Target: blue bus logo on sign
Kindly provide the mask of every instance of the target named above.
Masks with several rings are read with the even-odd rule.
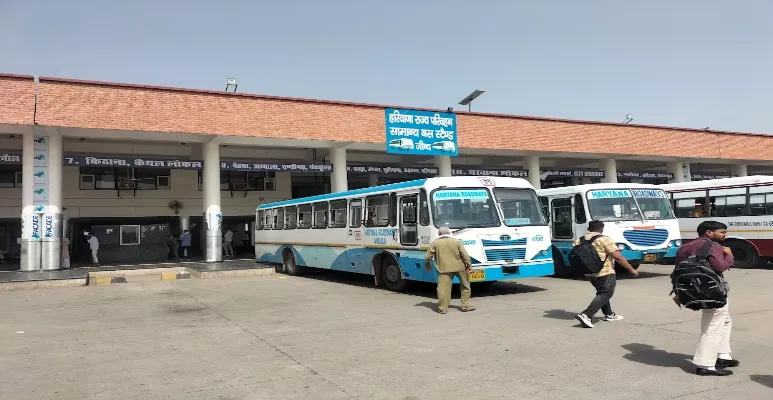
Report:
[[[385,109],[386,141],[387,153],[416,155],[439,156],[458,156],[456,122],[456,115],[452,113],[430,112],[424,111],[393,109]]]

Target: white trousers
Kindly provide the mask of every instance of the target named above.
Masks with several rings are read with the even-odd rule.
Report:
[[[63,257],[62,260],[62,268],[65,269],[69,269],[71,265],[69,257]]]
[[[732,324],[732,320],[729,311],[729,301],[726,306],[718,309],[710,309],[702,311],[701,329],[701,334],[693,360],[694,365],[704,367],[714,367],[719,353],[731,353],[730,340]]]
[[[98,256],[98,249],[91,249],[91,255],[93,264],[97,264],[99,263]]]

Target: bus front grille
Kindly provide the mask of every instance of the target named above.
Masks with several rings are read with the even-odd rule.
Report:
[[[632,244],[637,246],[648,247],[661,245],[668,239],[668,231],[665,229],[646,229],[644,230],[627,230],[623,232],[624,238]]]
[[[485,254],[488,262],[508,261],[517,260],[521,260],[525,259],[526,255],[526,248],[510,248],[506,249],[485,249]]]
[[[484,247],[498,247],[526,245],[527,243],[527,238],[518,238],[520,239],[500,240],[490,240],[482,239],[481,242]]]

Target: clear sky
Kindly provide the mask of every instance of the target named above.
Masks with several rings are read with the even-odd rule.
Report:
[[[629,112],[636,123],[773,133],[773,113],[769,113],[773,88],[773,0],[650,0],[646,1],[594,0],[387,0],[209,0],[0,0],[0,72],[206,89],[224,90],[226,77],[237,77],[240,92],[435,108],[453,106],[476,87],[487,92],[473,103],[473,111],[621,122]]]

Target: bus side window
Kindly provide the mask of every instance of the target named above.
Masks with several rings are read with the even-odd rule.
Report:
[[[346,227],[347,223],[347,203],[346,199],[341,199],[339,200],[331,200],[329,204],[330,204],[330,215],[328,227],[332,228],[342,228]]]
[[[705,200],[706,202],[706,190],[701,191],[679,192],[672,193],[673,203],[677,218],[702,218],[706,217]]]
[[[349,228],[359,228],[362,224],[363,220],[362,209],[363,211],[362,203],[362,199],[352,199],[349,204],[350,212],[349,210],[350,215]]]
[[[297,225],[298,217],[298,210],[297,206],[290,206],[285,208],[285,229],[296,229]]]
[[[430,224],[430,220],[428,200],[426,191],[423,188],[420,192],[419,209],[419,221],[422,226],[427,226]]]
[[[276,230],[280,230],[284,229],[285,223],[285,221],[284,208],[278,208],[274,209],[274,216],[272,229]]]
[[[583,201],[582,195],[578,193],[579,194],[575,194],[574,204],[575,214],[575,222],[578,224],[584,224],[587,222],[586,213]]]
[[[767,185],[762,186],[755,186],[749,187],[749,197],[750,215],[754,216],[765,215],[773,215],[773,186]]]
[[[256,230],[262,230],[263,228],[263,218],[265,211],[263,210],[259,210],[256,216]]]
[[[311,204],[304,204],[298,206],[298,229],[308,229],[311,227],[312,213],[312,209]]]
[[[398,225],[397,218],[397,207],[398,209],[397,201],[397,197],[396,193],[392,192],[389,196],[389,225],[395,227]]]
[[[366,227],[384,227],[389,226],[390,219],[389,214],[390,196],[387,194],[382,194],[380,195],[369,196],[365,198],[366,208],[366,214],[365,223]]]
[[[318,202],[312,204],[313,218],[312,228],[319,229],[327,227],[328,209],[328,202]]]

